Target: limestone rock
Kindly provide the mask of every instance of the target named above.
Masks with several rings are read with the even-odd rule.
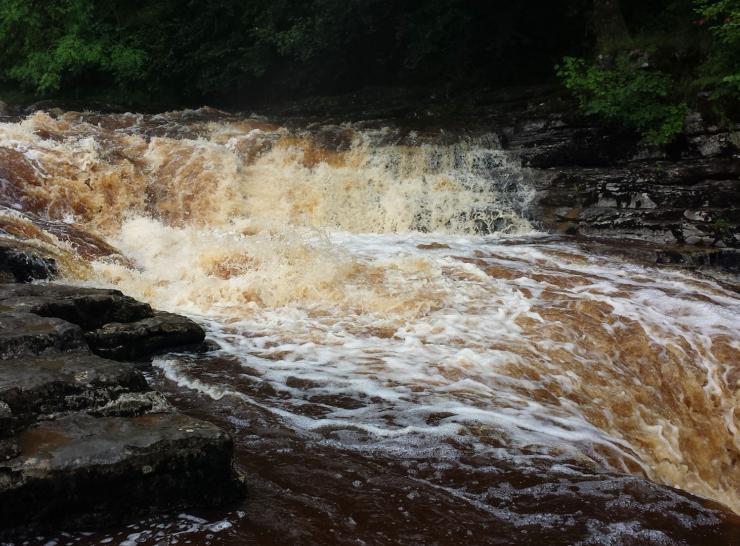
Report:
[[[57,318],[42,317],[30,313],[12,312],[2,312],[5,308],[0,300],[0,360],[28,355],[83,349],[86,345],[82,335],[82,331],[78,326]]]
[[[118,290],[97,289],[51,284],[28,285],[16,284],[0,285],[0,305],[18,311],[22,311],[48,317],[55,317],[77,325],[86,330],[97,328],[109,322],[129,322],[152,316],[153,312],[149,305],[124,295]]]
[[[163,312],[155,312],[154,316],[128,323],[121,323],[115,322],[104,325],[100,328],[85,334],[85,338],[91,348],[96,354],[109,358],[121,360],[136,360],[149,356],[158,351],[168,348],[199,344],[205,339],[205,332],[200,326],[188,318],[175,314]]]
[[[241,483],[235,477],[231,462],[233,446],[230,436],[212,424],[181,415],[149,415],[131,418],[103,417],[76,414],[56,420],[40,423],[28,429],[19,436],[20,455],[0,464],[0,528],[12,528],[28,524],[45,525],[61,520],[68,524],[100,523],[157,509],[176,509],[188,506],[215,506],[232,499],[241,493]]]
[[[36,252],[18,245],[12,245],[5,243],[0,243],[0,282],[14,282],[23,283],[41,279],[47,279],[51,278],[57,274],[57,268],[56,263],[53,258],[46,258],[41,256]]]
[[[123,394],[144,392],[149,390],[146,380],[141,373],[130,365],[103,359],[82,351],[33,357],[24,357],[0,361],[0,405],[7,407],[12,416],[13,428],[24,426],[43,416],[50,416],[60,412],[97,409],[117,401]]]

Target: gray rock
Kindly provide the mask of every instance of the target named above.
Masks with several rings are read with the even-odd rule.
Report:
[[[151,390],[135,364],[104,359],[91,353],[90,349],[121,359],[141,358],[161,349],[203,342],[204,330],[186,317],[153,311],[149,306],[113,290],[102,290],[50,284],[0,284],[0,535],[21,527],[33,530],[48,525],[98,524],[155,510],[218,505],[243,493],[243,485],[231,467],[232,445],[230,437],[214,425],[176,414],[162,394]]]
[[[731,240],[740,230],[740,209],[736,206],[740,201],[740,163],[729,158],[716,158],[675,162],[636,162],[618,166],[593,168],[573,167],[548,170],[542,177],[530,210],[531,217],[539,220],[544,228],[566,233],[615,238],[628,237],[656,243],[683,243],[707,246],[717,245],[736,246]]]
[[[112,416],[117,416],[121,417],[141,415],[149,413],[170,413],[174,411],[173,407],[169,404],[164,395],[156,391],[149,391],[147,392],[134,392],[124,393],[108,403],[104,406],[89,412],[93,415],[109,417]]]
[[[15,438],[0,438],[0,461],[4,461],[15,457],[20,454],[20,449],[17,442]]]
[[[0,401],[0,439],[11,434],[14,427],[14,420],[12,411],[10,407],[7,403]],[[0,446],[0,460],[2,457],[2,449]]]
[[[24,283],[42,279],[49,279],[56,275],[58,271],[54,258],[43,257],[37,252],[30,248],[27,248],[19,244],[0,243],[0,282],[13,282]]]
[[[0,361],[0,403],[10,410],[14,429],[28,425],[41,417],[71,411],[103,409],[120,398],[123,394],[144,392],[149,390],[146,380],[140,372],[128,364],[103,359],[88,353],[73,352],[36,357],[29,357]],[[131,409],[130,414],[143,413],[154,405],[150,403],[148,407],[140,406],[138,412]]]
[[[84,349],[86,345],[79,327],[63,320],[55,318],[41,317],[30,313],[12,312],[3,312],[6,308],[0,300],[0,360],[18,357],[24,355],[34,355],[51,352],[57,352]]]
[[[170,313],[162,312],[155,312],[154,316],[128,323],[109,323],[93,331],[85,333],[85,338],[93,352],[107,358],[127,360],[135,360],[147,357],[158,351],[179,346],[195,345],[204,341],[205,331],[197,324],[188,318]]]
[[[532,126],[526,124],[507,139],[507,148],[517,151],[525,167],[546,168],[569,166],[603,166],[629,159],[637,153],[637,138],[632,134],[623,134],[603,128],[591,127],[569,127],[537,128],[540,124]]]
[[[80,326],[85,330],[91,330],[110,322],[129,322],[152,316],[153,312],[149,305],[123,295],[119,290],[84,288],[52,284],[27,285],[6,284],[0,286],[0,305],[18,311],[28,312],[47,317],[56,317]]]
[[[233,447],[231,437],[214,425],[181,415],[149,415],[131,418],[99,417],[77,414],[53,421],[41,423],[26,430],[19,437],[20,455],[0,464],[0,528],[11,528],[26,525],[46,525],[61,519],[67,524],[101,523],[157,509],[175,510],[188,506],[216,506],[234,498],[242,492],[241,482],[236,480],[231,461]]]
[[[685,120],[684,125],[684,130],[687,135],[696,135],[705,132],[706,128],[702,115],[698,112],[693,111],[688,113]]]

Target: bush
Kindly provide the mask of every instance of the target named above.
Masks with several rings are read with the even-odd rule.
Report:
[[[647,66],[640,60],[633,60],[626,54],[619,54],[611,66],[602,66],[591,64],[580,58],[566,57],[561,65],[557,67],[557,72],[563,83],[576,97],[583,112],[600,116],[605,119],[639,131],[647,142],[658,145],[670,143],[682,130],[687,108],[685,102],[676,102],[672,92],[675,87],[672,78],[667,74]]]
[[[557,75],[577,99],[584,113],[598,115],[605,119],[639,131],[648,143],[667,144],[681,131],[688,107],[701,110],[716,122],[733,129],[740,111],[740,0],[663,0],[665,11],[655,11],[658,7],[644,8],[639,17],[631,17],[631,34],[612,46],[595,59],[566,57],[557,68]]]
[[[117,40],[111,26],[97,16],[94,0],[50,0],[41,5],[21,0],[0,0],[0,44],[4,52],[0,58],[7,77],[40,94],[55,92],[84,74],[106,74],[119,84],[130,83],[141,76],[146,59],[144,50],[134,46],[126,39]]]
[[[703,87],[712,91],[713,96],[716,100],[736,102],[740,101],[740,0],[696,0],[697,12],[701,18],[696,23],[701,26],[708,27],[712,37],[710,48],[706,61],[701,68],[698,83]]]

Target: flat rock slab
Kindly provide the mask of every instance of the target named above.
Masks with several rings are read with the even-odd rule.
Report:
[[[181,415],[161,414],[128,418],[102,417],[78,414],[42,423],[25,430],[18,438],[20,455],[0,465],[0,528],[17,528],[29,524],[44,525],[62,519],[69,525],[96,523],[147,512],[157,508],[176,509],[187,506],[214,506],[231,500],[242,493],[243,486],[235,477],[231,462],[233,444],[229,435],[212,424]]]
[[[153,312],[150,306],[123,294],[117,290],[85,288],[52,284],[1,284],[0,289],[0,306],[17,311],[33,313],[42,316],[59,318],[80,326],[83,330],[92,330],[111,322],[130,322],[153,316]]]
[[[119,290],[98,289],[49,284],[38,285],[20,284],[0,284],[0,312],[9,312],[31,314],[67,321],[87,332],[84,337],[92,351],[101,356],[118,360],[141,360],[157,352],[165,349],[202,343],[206,333],[196,322],[179,315],[153,310],[149,305],[123,295]],[[23,330],[19,320],[15,329],[19,331]],[[34,354],[40,351],[28,349],[29,353]],[[17,351],[10,356],[23,354]],[[3,349],[0,340],[0,356]]]
[[[85,410],[98,410],[110,412],[114,404],[122,395],[130,393],[143,393],[150,390],[144,376],[130,365],[100,358],[90,354],[77,352],[37,357],[25,357],[0,361],[0,401],[10,412],[5,432],[10,433],[42,417],[62,412]],[[133,412],[133,399],[122,408],[128,408],[127,413]],[[0,438],[4,429],[0,423]]]
[[[86,348],[83,332],[78,326],[57,318],[42,317],[35,314],[20,312],[2,312],[8,309],[0,300],[0,360],[18,357],[24,355],[35,355],[45,353],[67,351]]]
[[[197,323],[183,316],[164,312],[155,312],[154,316],[130,323],[109,323],[94,331],[86,332],[84,336],[92,351],[101,356],[119,360],[135,360],[147,357],[156,352],[172,347],[192,345],[202,343],[205,337],[205,332]]]

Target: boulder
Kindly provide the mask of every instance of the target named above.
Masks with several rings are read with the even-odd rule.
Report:
[[[118,360],[137,360],[148,357],[155,352],[180,346],[196,345],[203,342],[205,335],[204,330],[193,321],[185,317],[171,313],[156,311],[154,316],[127,323],[114,322],[106,324],[95,330],[85,333],[85,338],[92,351],[101,356]]]
[[[85,352],[74,352],[33,357],[24,357],[0,361],[0,404],[9,410],[13,423],[5,428],[6,435],[43,417],[48,417],[61,412],[98,409],[108,414],[112,403],[118,402],[123,394],[140,393],[150,390],[144,376],[130,365],[100,358]],[[139,406],[138,411],[142,413],[148,408]],[[0,437],[4,433],[0,424]],[[132,413],[130,409],[125,413]]]
[[[47,317],[55,317],[77,325],[86,330],[94,329],[110,322],[129,322],[152,316],[153,312],[149,305],[138,301],[116,290],[85,288],[52,284],[25,285],[21,284],[0,284],[0,306]]]
[[[128,418],[114,417],[94,417],[84,414],[75,414],[53,421],[43,422],[27,429],[18,437],[19,455],[0,464],[0,528],[15,528],[26,525],[43,526],[62,520],[67,525],[96,524],[147,513],[154,509],[174,510],[194,506],[216,506],[234,498],[242,492],[242,484],[235,477],[231,462],[233,446],[230,436],[212,424],[181,415],[161,414]]]
[[[9,282],[26,283],[34,280],[47,279],[54,277],[58,272],[55,260],[53,258],[43,257],[33,250],[14,244],[0,243],[0,282]]]
[[[5,308],[0,300],[0,360],[18,357],[24,355],[35,355],[44,353],[86,349],[86,344],[82,335],[82,331],[78,326],[57,318],[41,317],[32,313],[10,312],[2,312]]]

